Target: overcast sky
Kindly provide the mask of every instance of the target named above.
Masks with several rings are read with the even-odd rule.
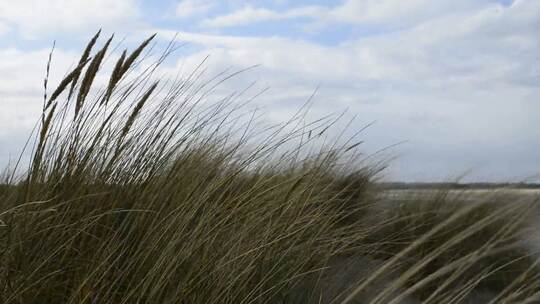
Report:
[[[261,99],[274,118],[284,118],[307,99],[318,85],[314,108],[316,114],[332,113],[347,109],[350,115],[358,115],[353,129],[377,121],[364,135],[366,142],[364,149],[369,153],[401,141],[408,141],[391,150],[396,157],[387,173],[387,180],[432,181],[448,179],[469,171],[468,180],[506,181],[527,179],[540,172],[540,0],[373,0],[317,1],[268,0],[264,1],[151,0],[0,0],[0,166],[15,158],[35,121],[41,105],[42,87],[45,65],[53,40],[56,44],[53,66],[53,79],[60,78],[77,59],[86,42],[99,28],[126,38],[127,45],[155,31],[163,44],[179,33],[178,40],[187,43],[168,64],[172,69],[193,65],[210,54],[209,70],[217,71],[230,67],[242,68],[256,64],[261,66],[234,84],[253,79],[271,88]]]

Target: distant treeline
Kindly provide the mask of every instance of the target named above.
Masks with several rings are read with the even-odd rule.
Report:
[[[384,189],[493,189],[502,188],[525,189],[540,189],[540,183],[486,183],[482,182],[474,183],[431,183],[427,182],[423,183],[392,182],[391,182],[381,182],[377,184],[379,188]]]

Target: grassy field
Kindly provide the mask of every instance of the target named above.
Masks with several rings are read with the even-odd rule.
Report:
[[[505,195],[503,190],[478,194],[442,190],[394,195],[375,186],[385,165],[362,160],[357,138],[327,138],[327,129],[335,127],[333,116],[307,122],[302,110],[284,124],[259,128],[255,116],[241,106],[250,98],[239,92],[213,99],[214,90],[235,73],[206,78],[202,67],[180,79],[168,80],[156,76],[158,67],[175,47],[171,44],[158,56],[149,57],[153,36],[131,52],[125,51],[115,60],[104,87],[94,83],[108,54],[112,37],[99,47],[97,34],[85,48],[78,64],[44,98],[39,127],[26,148],[32,154],[31,162],[6,169],[0,195],[0,303],[538,303],[540,299],[539,245],[535,245],[536,195]]]

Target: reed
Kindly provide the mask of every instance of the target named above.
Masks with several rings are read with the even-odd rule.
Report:
[[[91,54],[99,39],[100,31],[89,41],[76,67],[60,82],[45,104],[29,171],[0,187],[0,303],[475,303],[482,296],[492,303],[532,303],[539,300],[540,286],[537,255],[527,250],[520,241],[535,202],[506,199],[492,194],[472,202],[462,199],[468,194],[451,195],[445,190],[432,197],[413,197],[397,202],[390,201],[375,184],[385,166],[366,162],[358,151],[362,142],[352,138],[319,141],[337,126],[333,116],[307,122],[304,107],[286,123],[263,128],[258,126],[255,114],[242,106],[247,98],[239,93],[219,98],[212,94],[217,86],[235,75],[235,71],[208,78],[200,67],[181,80],[154,79],[154,72],[175,47],[170,43],[157,60],[143,69],[139,63],[151,58],[142,54],[156,36],[151,36],[130,53],[125,51],[119,56],[103,89],[94,84],[113,36],[96,52]],[[25,168],[11,168],[18,173]]]

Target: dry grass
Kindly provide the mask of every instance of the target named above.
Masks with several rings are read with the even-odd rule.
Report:
[[[145,51],[152,43],[153,35],[132,52],[122,52],[103,90],[93,85],[113,37],[92,55],[99,33],[89,43],[76,66],[44,102],[43,115],[28,172],[16,180],[10,173],[0,191],[0,303],[318,303],[411,303],[421,300],[427,303],[465,303],[480,290],[498,296],[493,303],[525,303],[537,300],[540,285],[535,256],[521,249],[518,236],[533,205],[526,202],[508,204],[462,203],[455,197],[416,198],[387,209],[373,184],[382,166],[366,166],[356,154],[357,143],[352,139],[320,145],[315,142],[334,124],[332,116],[306,123],[301,111],[284,124],[264,129],[257,128],[252,114],[241,109],[243,94],[232,94],[214,102],[207,101],[215,87],[232,76],[223,74],[205,81],[202,69],[175,81],[154,79],[154,72],[175,46],[169,44],[157,61],[142,69],[140,63],[147,59]]]

